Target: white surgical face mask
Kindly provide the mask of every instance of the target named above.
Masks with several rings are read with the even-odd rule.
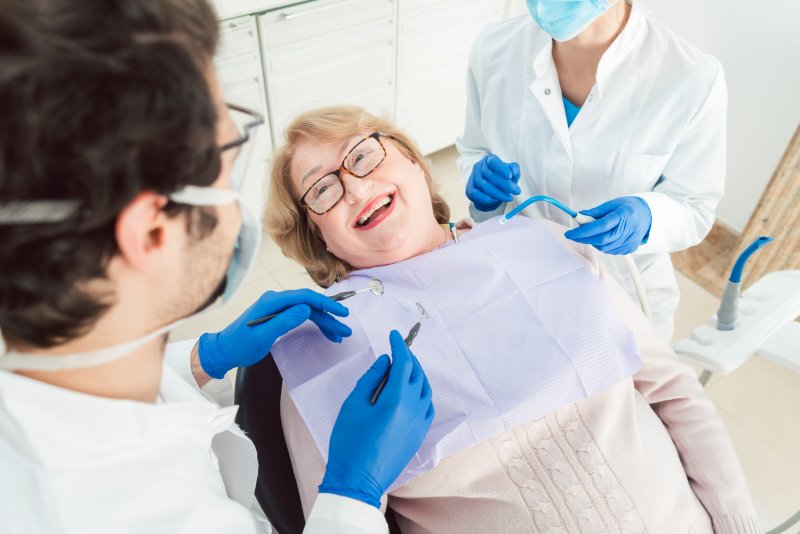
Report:
[[[241,201],[238,190],[193,186],[187,186],[168,197],[174,202],[195,206],[215,206],[239,202],[242,221],[232,259],[226,273],[226,283],[221,302],[228,302],[240,287],[255,259],[260,246],[261,230],[257,220]],[[90,352],[62,355],[49,355],[8,351],[3,338],[0,334],[0,369],[9,370],[23,370],[56,371],[95,366],[119,359],[126,356],[138,348],[176,328],[190,317],[199,315],[217,306],[213,305],[192,315],[175,321],[143,336],[130,341]],[[23,219],[27,222],[51,222],[51,218],[46,218],[50,209],[42,209],[34,203],[27,203],[24,210],[20,208],[15,211],[15,222]],[[238,189],[244,181],[247,164],[247,157],[238,157],[231,172],[231,181]],[[30,214],[43,214],[39,220]],[[0,223],[4,219],[0,215]]]

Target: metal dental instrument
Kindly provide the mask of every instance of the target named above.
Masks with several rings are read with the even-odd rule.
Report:
[[[334,301],[340,301],[345,300],[359,293],[368,291],[377,296],[384,294],[384,287],[381,281],[376,278],[372,278],[369,282],[368,287],[357,290],[351,290],[338,293],[330,297]],[[248,322],[246,326],[255,326],[270,320],[284,311],[283,310]]]
[[[378,398],[385,387],[388,380],[391,368],[391,365],[386,371],[370,400],[370,404],[373,405],[376,403]],[[404,340],[406,344],[409,348],[418,334],[421,327],[421,321],[417,321],[411,329]],[[428,315],[420,303],[416,303],[417,309],[420,311],[421,319],[427,319]]]
[[[358,290],[353,290],[342,292],[332,296],[331,299],[337,301],[344,300],[364,291],[371,291],[374,295],[378,296],[382,295],[384,291],[384,287],[382,283],[379,279],[374,278],[370,280],[368,287]]]

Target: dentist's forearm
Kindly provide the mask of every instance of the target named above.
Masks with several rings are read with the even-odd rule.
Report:
[[[196,342],[191,352],[190,361],[191,370],[195,380],[200,388],[209,382],[212,378],[204,371],[200,362],[198,345]]]

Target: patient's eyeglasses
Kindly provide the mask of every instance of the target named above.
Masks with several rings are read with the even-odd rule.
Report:
[[[339,169],[327,174],[315,182],[302,196],[300,200],[300,205],[307,208],[318,215],[322,215],[335,207],[344,195],[345,189],[340,175],[343,169],[353,176],[359,178],[364,178],[372,172],[382,163],[386,156],[386,150],[380,140],[381,134],[377,132],[365,138],[357,144],[346,154]]]

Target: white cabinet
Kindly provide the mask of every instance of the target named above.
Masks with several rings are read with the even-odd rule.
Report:
[[[299,112],[324,105],[350,103],[360,105],[374,113],[394,113],[395,55],[395,0],[317,0],[310,2],[266,13],[259,17],[264,68],[268,82],[268,99],[273,118],[272,125],[274,138],[280,141],[284,127]]]
[[[266,87],[264,81],[256,16],[244,16],[221,22],[219,48],[214,62],[226,101],[259,112],[264,116],[265,124],[255,139],[247,174],[243,186],[242,197],[246,200],[263,198],[266,192],[267,174],[267,160],[271,154],[272,146],[269,126],[270,119],[266,103]],[[245,122],[246,117],[241,117],[239,127]],[[254,208],[256,204],[252,203],[247,207]],[[235,114],[236,120],[240,117]]]
[[[453,144],[463,127],[466,103],[465,90],[467,59],[472,42],[486,23],[501,18],[510,0],[314,0],[293,3],[279,0],[246,0],[259,11],[250,15],[223,21],[221,47],[216,61],[227,99],[268,113],[273,142],[278,145],[283,142],[283,130],[290,120],[302,111],[331,104],[357,104],[376,114],[390,116],[419,143],[423,153],[427,154]],[[232,4],[217,0],[218,7],[232,8]]]
[[[266,90],[263,75],[257,24],[254,15],[235,18],[221,22],[220,44],[214,62],[225,99],[229,102],[257,111],[265,116],[265,120],[269,125],[269,116],[266,103]],[[260,135],[260,146],[256,153],[262,159],[266,159],[271,151],[271,139],[268,130],[265,135]]]
[[[501,0],[400,0],[398,39],[398,89],[396,107],[396,123],[418,142],[423,153],[427,154],[453,144],[463,128],[466,103],[465,85],[468,55],[472,42],[486,23],[501,18],[505,2]]]

